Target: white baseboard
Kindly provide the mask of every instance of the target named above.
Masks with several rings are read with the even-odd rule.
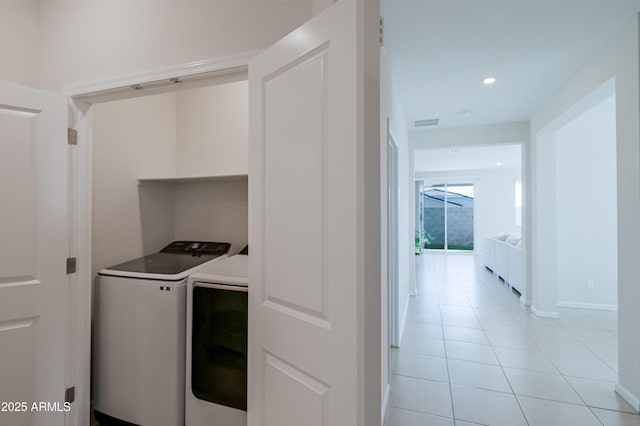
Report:
[[[537,316],[543,318],[551,318],[556,319],[560,317],[559,313],[554,311],[542,311],[538,310],[535,306],[531,305],[531,311]]]
[[[390,390],[390,384],[386,383],[386,388],[383,397],[382,405],[381,420],[381,426],[383,426],[385,422],[389,404]]]
[[[633,409],[640,413],[640,400],[627,389],[619,383],[616,383],[615,388],[616,393],[618,393],[624,400],[630,404]]]
[[[526,299],[525,296],[521,295],[520,299],[520,303],[525,306],[531,306],[531,300]]]
[[[608,311],[618,311],[618,305],[603,304],[587,303],[564,301],[559,301],[557,306],[570,308],[583,309],[601,310]]]

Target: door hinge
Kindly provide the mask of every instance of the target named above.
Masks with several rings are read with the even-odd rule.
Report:
[[[72,258],[67,258],[66,263],[66,272],[67,274],[71,274],[76,273],[76,258],[74,257]]]
[[[77,130],[70,128],[68,128],[68,144],[71,145],[77,145]]]
[[[67,388],[65,392],[65,402],[68,403],[73,403],[75,400],[75,387],[69,387],[71,388]]]
[[[384,17],[381,16],[379,20],[379,42],[381,48],[384,44]]]

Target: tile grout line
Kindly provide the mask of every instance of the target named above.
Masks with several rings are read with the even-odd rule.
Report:
[[[450,326],[472,330],[481,332],[488,344],[478,343],[471,338],[464,340],[451,340],[456,342],[473,343],[491,347],[491,352],[495,357],[513,395],[528,425],[530,420],[526,416],[505,369],[506,367],[497,355],[497,349],[502,347],[488,338],[488,331],[507,333],[511,330],[498,328],[500,321],[513,322],[514,326],[521,329],[520,333],[511,331],[515,334],[520,334],[526,338],[527,347],[504,348],[528,352],[536,352],[542,355],[541,359],[546,360],[553,369],[553,372],[535,370],[519,367],[512,367],[516,370],[525,371],[533,373],[559,375],[583,404],[539,397],[522,395],[524,397],[563,404],[588,407],[590,412],[598,422],[603,423],[593,410],[598,407],[590,406],[567,379],[581,376],[569,376],[562,373],[540,342],[545,340],[547,325],[550,330],[555,329],[566,333],[583,349],[595,359],[605,364],[607,370],[619,375],[607,361],[584,343],[576,334],[580,328],[578,323],[573,324],[578,330],[571,329],[571,323],[580,317],[568,317],[569,321],[562,324],[558,322],[548,323],[543,321],[537,322],[530,317],[531,313],[526,307],[526,312],[516,306],[511,306],[509,298],[502,289],[486,277],[483,270],[474,264],[474,276],[461,279],[461,267],[447,256],[442,256],[442,261],[429,259],[429,263],[424,269],[431,285],[421,287],[429,296],[423,300],[431,305],[431,298],[435,295],[437,299],[437,304],[440,321],[439,328],[442,334],[442,341],[446,363],[451,402],[453,421],[456,422],[449,361],[454,359],[448,353],[444,329],[445,325],[445,314],[447,314],[447,321],[455,319],[457,307],[461,316],[464,312],[463,308],[468,308],[480,325],[479,329],[462,324],[455,324]],[[503,318],[488,316],[481,321],[479,311],[492,309],[493,302],[498,306],[504,301]],[[467,359],[463,359],[459,361],[485,365],[494,365]],[[617,334],[606,328],[593,326],[595,331],[602,329],[613,335]],[[476,386],[460,385],[462,386],[496,392],[501,392]],[[497,328],[488,330],[486,322],[496,324]],[[442,304],[443,291],[447,293],[446,305]],[[625,413],[616,409],[601,408],[606,411]],[[445,383],[436,380],[417,378],[413,378],[432,382]],[[608,318],[601,318],[601,322],[607,327],[608,322]],[[606,382],[609,380],[600,380],[588,377],[583,379]],[[443,310],[442,306],[451,306],[450,311]],[[487,286],[490,291],[482,291],[483,286]],[[415,353],[415,355],[434,356],[426,354]],[[475,294],[472,299],[468,294]],[[561,357],[564,352],[557,354]],[[607,343],[605,338],[603,344]]]
[[[449,386],[452,415],[452,418],[455,426],[456,421],[454,401],[450,374],[449,363],[449,359],[447,355],[447,348],[446,341],[444,333],[444,327],[442,315],[442,311],[440,301],[440,291],[437,284],[436,289],[436,293],[438,297],[438,303],[440,315],[442,336],[443,336],[443,344],[446,363],[448,384]],[[436,274],[436,281],[438,281],[438,278]],[[446,268],[446,261],[445,266]]]
[[[486,334],[486,331],[476,312],[475,307],[473,307],[474,313],[478,319],[482,327],[482,331],[489,344],[491,351],[496,359],[501,372],[502,372],[505,379],[511,390],[511,394],[516,401],[524,419],[528,426],[530,424],[529,420],[527,417],[521,405],[519,400],[516,395],[512,385],[509,380],[502,364],[502,362],[498,356],[493,345]]]
[[[511,390],[510,396],[511,394],[516,401],[526,423],[529,425],[529,422],[519,402],[507,377],[500,360],[495,352],[492,344],[487,335],[483,324],[478,315],[475,305],[472,303],[467,294],[467,289],[462,285],[460,285],[478,323],[480,324],[481,328],[480,330],[488,343],[501,371]],[[454,267],[454,271],[458,279],[458,281],[462,283],[462,280],[456,267]],[[499,392],[499,391],[467,386],[469,387],[486,390],[493,392]],[[478,364],[487,365],[495,365],[493,364],[486,364],[478,362]],[[462,361],[472,362],[474,361],[463,360]],[[447,356],[447,367],[449,360]],[[445,345],[445,355],[446,353],[446,343]],[[474,268],[474,273],[478,273],[477,272]],[[452,397],[452,406],[453,404],[453,395]],[[443,331],[443,338],[444,336],[444,329]],[[505,392],[500,393],[509,394]],[[454,421],[455,423],[455,416]]]
[[[592,414],[601,424],[602,425],[604,425],[604,423],[600,418],[593,410],[592,408],[582,396],[575,388],[567,378],[564,374],[561,373],[561,375],[565,381],[569,386],[584,403],[584,406],[586,406]],[[616,411],[617,413],[617,410],[613,410],[611,411]]]
[[[603,423],[593,410],[594,407],[590,406],[568,380],[566,375],[562,373],[555,363],[548,357],[547,353],[534,338],[532,343],[538,348],[538,352],[549,362],[558,373],[558,374],[569,386],[584,404],[578,404],[552,399],[543,398],[532,396],[521,395],[524,397],[536,399],[588,408],[597,421],[602,425]],[[558,327],[565,332],[566,332],[573,338],[583,347],[594,355],[599,360],[606,364],[609,369],[613,370],[608,364],[589,348],[568,329],[564,326],[558,323]],[[528,422],[526,415],[522,409],[518,396],[515,392],[500,360],[496,355],[505,376],[522,411],[526,421]],[[524,371],[530,371],[536,373],[555,374],[522,369],[518,369]],[[495,353],[495,348],[492,342],[490,340],[490,344]],[[612,411],[619,412],[616,410],[610,410]]]
[[[394,406],[389,406],[392,408],[400,410],[407,411],[414,413],[435,417],[448,420],[452,420],[450,418],[445,416],[429,413],[424,412],[413,409],[400,407]]]
[[[564,326],[560,325],[560,327],[570,335],[583,347],[592,354],[608,368],[617,375],[617,380],[619,380],[619,373],[609,366],[608,363],[592,350],[583,343],[582,340],[578,339],[570,330],[565,328]],[[616,347],[617,349],[618,344],[616,342]]]

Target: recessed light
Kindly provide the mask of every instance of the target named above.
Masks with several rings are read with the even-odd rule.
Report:
[[[450,150],[449,148],[449,153],[453,154],[455,153],[459,153],[464,151],[464,149],[460,148],[451,148]]]
[[[496,82],[496,78],[494,77],[488,77],[483,80],[483,84],[487,85],[491,85],[495,83]]]
[[[463,109],[465,110],[460,111],[459,114],[464,117],[468,117],[471,116],[472,113],[471,110],[467,109]]]
[[[497,162],[496,164],[497,166],[501,166],[504,164],[501,162]]]

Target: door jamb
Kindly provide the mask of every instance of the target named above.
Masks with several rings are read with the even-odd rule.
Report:
[[[397,155],[398,147],[392,134],[387,119],[387,171],[388,175],[387,182],[388,191],[387,194],[388,199],[387,230],[388,235],[387,242],[387,254],[388,268],[387,268],[389,292],[389,344],[393,347],[400,347],[400,341],[401,331],[399,328],[401,321],[399,317],[398,296],[399,289],[398,272],[398,164],[398,160]]]

